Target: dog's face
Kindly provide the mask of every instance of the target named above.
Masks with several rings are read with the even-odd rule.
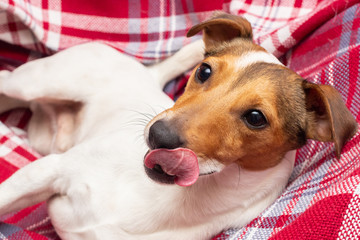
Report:
[[[268,54],[262,51],[244,53],[222,52],[215,53],[206,57],[193,73],[183,96],[175,103],[174,107],[157,116],[156,121],[161,121],[177,135],[179,139],[180,146],[193,150],[198,157],[201,174],[220,170],[222,167],[231,163],[236,163],[242,167],[254,170],[267,168],[276,165],[287,151],[297,148],[305,143],[305,132],[306,122],[304,116],[306,115],[304,94],[297,90],[302,90],[302,82],[299,76],[277,63],[266,63],[261,61],[249,64],[241,64],[249,57],[255,57]],[[158,148],[157,142],[150,133],[149,143],[152,148]],[[209,160],[220,169],[206,169]],[[249,44],[238,41],[233,47],[237,45]],[[294,101],[286,102],[289,98]]]
[[[149,124],[146,131],[146,136],[148,144],[151,149],[166,148],[170,149],[183,148],[190,149],[196,154],[199,165],[200,175],[221,171],[225,166],[234,163],[245,169],[254,170],[262,170],[278,165],[287,151],[298,148],[306,143],[306,139],[310,138],[322,141],[335,141],[338,156],[343,143],[355,132],[357,124],[345,106],[336,90],[329,86],[322,86],[313,84],[306,81],[289,69],[285,67],[273,56],[252,42],[252,34],[250,25],[244,18],[218,13],[213,18],[192,28],[188,35],[196,34],[199,30],[204,30],[205,58],[194,70],[183,95],[177,100],[174,106],[154,118]],[[148,176],[153,177],[152,171],[148,170]]]

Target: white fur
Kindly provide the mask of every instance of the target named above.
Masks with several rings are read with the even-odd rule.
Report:
[[[252,51],[244,54],[239,57],[236,62],[236,67],[242,69],[243,69],[249,66],[250,65],[257,63],[262,63],[260,62],[266,63],[270,63],[274,64],[283,65],[276,57],[269,53],[264,51]]]
[[[199,159],[198,157],[199,167],[199,174],[202,175],[208,174],[210,173],[219,172],[223,170],[226,166],[215,159],[207,159],[205,162],[203,159]]]
[[[30,100],[34,114],[29,127],[29,138],[34,147],[50,154],[22,168],[0,185],[0,214],[4,214],[44,200],[48,200],[48,213],[55,228],[61,239],[108,239],[168,239],[189,240],[208,239],[224,229],[231,227],[239,227],[247,223],[274,201],[285,185],[291,172],[295,157],[294,152],[290,152],[278,166],[262,171],[246,171],[235,165],[226,166],[221,172],[200,177],[195,184],[189,187],[182,187],[175,185],[161,185],[148,178],[144,171],[143,162],[147,147],[142,136],[148,115],[154,116],[164,109],[170,107],[173,103],[161,90],[159,86],[174,76],[198,61],[202,51],[197,44],[190,45],[159,65],[148,68],[108,47],[97,43],[92,43],[74,47],[48,58],[34,61],[24,65],[12,73],[0,72],[0,91],[7,96],[23,100],[18,104],[26,104]],[[82,108],[73,108],[63,105],[63,100],[68,100],[81,102]],[[8,107],[0,104],[3,111]]]

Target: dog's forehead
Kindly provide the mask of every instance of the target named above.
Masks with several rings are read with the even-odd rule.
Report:
[[[293,75],[291,71],[284,67],[280,61],[272,55],[264,51],[248,51],[239,55],[235,54],[224,54],[220,56],[210,56],[204,60],[212,67],[212,77],[208,87],[209,89],[216,88],[227,89],[228,93],[236,91],[240,93],[245,91],[247,89],[258,92],[261,88],[265,92],[269,91],[282,85],[287,81],[289,75]]]
[[[210,57],[218,61],[233,67],[233,71],[243,70],[252,65],[259,63],[266,63],[278,65],[279,69],[283,69],[284,65],[274,56],[261,47],[255,44],[250,41],[241,41],[233,41],[229,43],[225,43],[218,47],[211,49],[205,53],[205,57]]]
[[[223,84],[226,82],[227,85],[231,84],[230,90],[232,90],[251,82],[256,82],[261,85],[266,84],[274,85],[274,87],[281,87],[296,78],[302,78],[286,67],[274,56],[261,47],[253,43],[252,41],[239,39],[228,42],[218,47],[208,50],[205,55],[206,56],[205,61],[208,61],[214,67],[213,72],[217,77],[224,80],[214,80],[214,85]],[[267,80],[267,84],[263,82]]]

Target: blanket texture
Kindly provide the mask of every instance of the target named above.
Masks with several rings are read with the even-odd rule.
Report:
[[[272,53],[288,66],[310,81],[332,85],[340,91],[347,106],[359,123],[360,119],[360,6],[359,0],[291,0],[287,1],[275,0],[219,0],[215,1],[201,0],[162,0],[158,1],[142,0],[97,1],[79,0],[0,0],[0,69],[13,69],[28,61],[49,55],[80,43],[91,41],[98,41],[108,44],[146,64],[157,62],[169,56],[194,39],[188,39],[184,36],[190,27],[208,18],[214,10],[221,10],[246,17],[252,24],[254,31],[254,41]],[[333,144],[308,141],[307,145],[297,151],[295,167],[286,189],[278,199],[255,219],[242,228],[225,230],[212,239],[358,239],[360,235],[360,136],[358,132],[345,146],[340,159],[336,159]],[[23,108],[0,115],[0,182],[7,178],[18,169],[35,160],[41,156],[29,147],[24,130],[31,113]],[[42,203],[23,210],[0,217],[0,239],[58,239],[46,211],[46,204]],[[171,82],[164,90],[175,100],[182,93],[189,74],[185,74]]]

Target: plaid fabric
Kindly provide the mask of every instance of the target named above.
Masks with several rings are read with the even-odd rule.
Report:
[[[119,1],[102,1],[100,5],[94,1],[79,0],[75,1],[65,0],[40,1],[36,0],[0,0],[0,69],[12,69],[27,61],[38,58],[83,42],[96,40],[108,44],[146,64],[155,62],[167,57],[191,40],[184,37],[187,30],[193,25],[207,18],[213,10],[219,9],[246,17],[253,25],[255,41],[277,56],[288,66],[312,82],[330,84],[337,88],[356,119],[360,123],[360,13],[360,3],[355,0],[291,0],[287,1],[245,0],[208,1],[202,0]],[[358,239],[360,235],[360,132],[345,145],[340,159],[336,159],[332,144],[311,141],[298,151],[294,171],[284,192],[274,203],[248,225],[238,229],[230,229],[220,233],[213,239]],[[5,124],[0,124],[0,181],[4,180],[19,168],[39,157],[27,144],[25,132],[17,130],[25,128],[30,115],[29,111],[17,110],[2,115],[0,120]],[[0,239],[57,239],[46,212],[46,204],[40,204],[21,211],[0,217]],[[182,93],[187,78],[185,74],[166,86],[166,92],[175,99]]]
[[[0,114],[0,182],[6,180],[14,171],[37,159],[41,156],[33,150],[31,148],[27,142],[26,136],[26,132],[23,130],[26,126],[31,114],[30,110],[20,109]],[[57,236],[47,215],[46,203],[41,203],[18,212],[0,216],[0,239],[35,239],[39,240],[52,239],[57,239]]]

